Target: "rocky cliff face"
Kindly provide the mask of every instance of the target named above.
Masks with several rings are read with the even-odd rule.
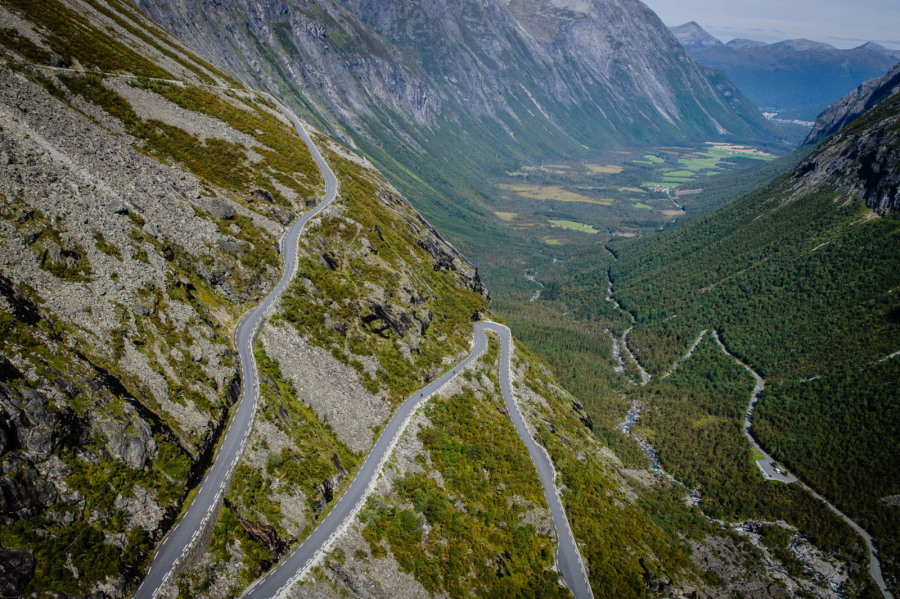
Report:
[[[687,50],[692,50],[702,48],[719,48],[725,46],[722,42],[707,32],[695,21],[691,21],[682,25],[671,28],[672,33]]]
[[[476,270],[409,206],[369,163],[321,137],[320,148],[339,178],[340,198],[309,223],[300,243],[298,272],[272,321],[263,328],[257,349],[262,401],[260,416],[206,553],[178,584],[211,597],[226,597],[258,578],[309,534],[335,499],[339,497],[396,405],[459,359],[470,347],[473,321],[488,307],[487,296]]]
[[[845,96],[819,115],[815,125],[807,138],[806,144],[818,143],[827,137],[836,133],[879,103],[894,94],[900,92],[900,62],[882,76],[867,81]]]
[[[579,160],[617,146],[742,138],[771,141],[774,137],[759,111],[723,77],[714,78],[691,61],[654,13],[635,0],[427,0],[423,2],[348,0],[339,2],[282,0],[221,2],[201,0],[141,0],[138,5],[155,19],[191,42],[199,51],[249,84],[271,90],[332,135],[364,153],[420,211],[471,254],[483,259],[491,251],[484,238],[496,239],[499,226],[488,205],[499,192],[490,185],[491,178],[544,158]]]
[[[119,597],[140,578],[140,565],[175,520],[186,494],[201,478],[241,385],[230,342],[238,316],[271,287],[280,269],[277,248],[284,213],[299,211],[321,183],[309,157],[300,155],[286,163],[261,165],[278,137],[292,135],[292,128],[252,96],[186,88],[23,66],[22,62],[151,75],[212,84],[239,85],[162,34],[150,39],[153,27],[127,6],[115,12],[78,2],[29,5],[6,1],[0,7],[3,61],[0,72],[0,338],[3,372],[0,388],[0,519],[0,569],[17,573],[4,579],[4,596],[46,592]],[[243,117],[270,137],[259,142],[237,122]],[[226,180],[220,163],[240,171],[241,179]],[[254,188],[273,197],[271,202],[254,199]]]
[[[732,90],[715,90],[651,11],[634,0],[456,0],[431,0],[421,3],[346,0],[338,3],[312,2],[215,3],[198,0],[142,0],[138,5],[160,22],[190,40],[211,59],[239,74],[244,80],[280,90],[301,89],[324,118],[337,119],[352,128],[365,127],[364,117],[409,120],[409,124],[435,126],[440,117],[457,122],[463,117],[488,117],[505,128],[530,116],[561,134],[595,147],[600,140],[592,128],[621,141],[646,136],[739,133],[758,130],[759,121]],[[571,120],[574,114],[591,125]]]
[[[887,76],[887,84],[876,88],[866,99],[856,92],[840,103],[840,107],[830,112],[837,122],[852,118],[852,106],[863,105],[874,101],[879,95],[892,94],[842,129],[820,147],[818,151],[798,167],[795,177],[797,188],[806,188],[826,183],[846,193],[883,216],[900,208],[900,93],[895,88],[900,69],[894,69],[892,78]],[[829,118],[822,118],[823,132],[827,130],[824,124]]]

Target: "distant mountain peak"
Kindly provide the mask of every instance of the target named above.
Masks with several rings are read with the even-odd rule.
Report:
[[[880,44],[875,42],[870,41],[863,44],[854,49],[861,50],[868,50],[891,53],[892,51]]]
[[[826,50],[838,50],[835,46],[828,44],[807,39],[806,38],[787,40],[769,45],[770,48],[774,50],[797,51]]]
[[[685,48],[697,48],[718,47],[723,46],[723,43],[703,29],[697,22],[692,21],[676,27],[670,28],[670,30]]]
[[[791,39],[769,44],[764,42],[745,39],[735,39],[723,44],[701,45],[684,40],[686,35],[696,39],[703,30],[693,22],[672,30],[692,58],[705,67],[721,70],[758,108],[801,126],[814,121],[820,113],[833,103],[867,80],[881,76],[900,61],[900,52],[885,49],[878,43],[870,42],[853,49],[840,49],[826,43],[805,39]]]
[[[726,44],[726,47],[733,48],[754,48],[763,47],[769,45],[764,42],[742,38],[738,38],[730,41]]]
[[[900,50],[888,48],[876,42],[871,41],[854,48],[857,51],[870,52],[891,57],[900,61]]]

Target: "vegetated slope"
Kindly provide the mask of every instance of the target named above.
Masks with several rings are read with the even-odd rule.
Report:
[[[402,597],[427,597],[439,591],[451,597],[467,597],[473,589],[481,596],[557,596],[566,592],[558,586],[551,570],[553,544],[547,545],[549,519],[529,458],[510,422],[501,397],[498,378],[498,346],[495,340],[478,364],[458,377],[413,418],[375,490],[351,527],[343,533],[324,560],[317,578],[296,589],[292,596],[366,596],[362,589],[375,588]],[[539,442],[547,448],[556,467],[563,501],[581,550],[595,597],[690,596],[705,584],[668,527],[644,513],[669,500],[678,505],[677,490],[623,476],[620,463],[590,434],[582,407],[558,387],[544,364],[517,346],[512,359],[512,378],[518,404]],[[738,549],[735,553],[749,559],[750,555]],[[695,513],[682,515],[702,521]]]
[[[611,267],[617,298],[638,320],[630,339],[636,355],[651,373],[662,373],[703,328],[717,328],[731,351],[750,364],[768,381],[754,418],[754,433],[771,453],[856,520],[875,538],[891,588],[897,588],[900,517],[896,507],[900,437],[897,345],[900,277],[898,273],[897,168],[900,159],[900,96],[893,95],[826,142],[793,172],[723,209],[664,234],[614,245],[620,260]],[[572,297],[588,293],[585,287]]]
[[[671,29],[692,58],[702,65],[724,71],[735,85],[760,108],[778,112],[780,118],[813,121],[821,111],[865,81],[882,75],[900,59],[900,51],[889,50],[873,43],[846,50],[807,40],[791,40],[770,44],[745,40],[734,40],[725,44],[708,34],[695,21]]]
[[[712,333],[702,337],[691,356],[670,376],[653,378],[647,385],[631,387],[627,398],[643,408],[633,432],[651,443],[663,468],[690,489],[707,517],[730,523],[730,527],[754,539],[754,544],[767,555],[767,573],[785,586],[789,595],[835,598],[839,596],[879,596],[869,574],[865,545],[849,526],[798,484],[765,481],[755,461],[758,457],[742,431],[747,407],[755,381],[736,360],[722,351]],[[771,589],[744,587],[746,595],[754,597],[776,592]],[[729,580],[723,584],[733,592],[742,587]]]
[[[0,1],[0,237],[0,565],[4,594],[57,593],[119,597],[136,586],[150,556],[209,465],[241,384],[231,342],[237,322],[273,285],[281,270],[278,242],[287,224],[322,192],[322,176],[290,122],[268,101],[202,60],[128,4],[90,0]],[[378,402],[343,405],[341,412],[317,412],[290,395],[290,380],[271,357],[285,355],[292,339],[268,338],[258,353],[263,381],[263,426],[288,430],[293,439],[268,451],[256,447],[251,458],[279,465],[298,497],[295,534],[329,502],[337,486],[331,474],[350,468],[374,432],[366,427],[356,440],[343,429],[346,423],[386,417],[394,395],[417,384],[468,344],[471,315],[487,305],[476,271],[401,198],[370,183],[377,175],[332,155],[361,223],[339,223],[337,213],[322,218],[291,297],[318,290],[320,306],[306,332],[331,330],[364,346],[345,372],[327,368],[341,365],[337,348],[328,345],[316,363],[323,375],[302,392],[317,399],[340,396],[348,384],[342,376],[360,376],[357,388],[378,395]],[[226,514],[232,526],[218,539],[230,548],[243,548],[249,561],[271,559],[254,539],[267,538],[266,503],[243,503],[261,482],[253,460],[239,468]],[[345,233],[373,241],[357,258],[345,257]],[[327,278],[332,268],[350,273],[340,284]],[[395,329],[406,344],[391,338]]]
[[[726,81],[713,82],[688,57],[653,13],[635,0],[603,0],[555,2],[544,0],[430,0],[424,3],[355,1],[331,2],[212,3],[193,0],[143,0],[138,6],[186,39],[217,64],[226,66],[247,82],[288,96],[298,93],[297,107],[371,158],[408,197],[448,234],[471,245],[477,240],[483,248],[495,240],[499,225],[482,203],[492,192],[483,179],[486,172],[504,173],[522,162],[545,156],[582,157],[612,145],[730,138],[769,139],[768,126],[746,99]]]

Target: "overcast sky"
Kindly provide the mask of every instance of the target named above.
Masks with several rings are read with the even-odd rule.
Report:
[[[867,41],[874,41],[891,48],[900,49],[900,0],[643,0],[669,27],[695,20],[711,34],[725,42],[739,37],[767,42],[804,38],[827,43],[843,48],[855,47]]]

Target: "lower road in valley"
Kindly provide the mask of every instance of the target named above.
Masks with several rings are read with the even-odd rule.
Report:
[[[885,599],[894,599],[884,582],[876,550],[871,537],[866,531],[822,496],[780,466],[765,452],[751,435],[751,420],[759,395],[765,387],[765,380],[749,366],[731,354],[721,340],[717,331],[714,331],[714,337],[724,353],[734,359],[754,377],[756,383],[745,418],[744,433],[751,444],[763,457],[756,462],[766,479],[787,483],[797,483],[814,497],[823,503],[834,513],[847,523],[864,541],[869,552],[869,569],[872,577]]]
[[[721,340],[717,331],[713,331],[714,337],[717,343],[725,354],[732,358],[752,375],[755,380],[755,387],[745,417],[743,432],[749,442],[762,457],[755,462],[766,479],[786,483],[798,482],[796,478],[775,462],[773,458],[756,442],[751,433],[751,420],[760,394],[765,387],[764,379],[745,363],[738,359],[729,352]]]
[[[491,331],[500,335],[500,375],[501,389],[508,412],[536,467],[558,536],[557,562],[563,581],[577,599],[589,599],[593,597],[585,574],[580,555],[555,486],[555,472],[548,455],[532,438],[514,399],[510,382],[510,361],[512,338],[508,327],[491,322],[477,322],[475,326],[475,343],[469,355],[454,367],[406,399],[393,414],[348,487],[314,531],[276,568],[244,593],[244,599],[266,599],[286,596],[291,586],[303,578],[344,528],[352,522],[375,483],[383,465],[391,453],[416,408],[480,357],[487,348],[487,332]]]
[[[286,288],[296,269],[299,237],[306,223],[334,200],[337,190],[337,180],[299,120],[277,100],[266,94],[290,120],[307,146],[325,178],[326,186],[324,197],[316,207],[297,218],[282,237],[281,246],[284,268],[278,284],[265,298],[242,319],[236,330],[235,343],[240,359],[243,388],[241,397],[212,466],[203,480],[183,517],[167,536],[154,557],[147,575],[135,594],[135,599],[148,599],[154,597],[175,572],[179,563],[208,526],[214,522],[235,468],[243,452],[252,429],[258,402],[258,379],[253,351],[253,345],[256,334],[274,305]]]

